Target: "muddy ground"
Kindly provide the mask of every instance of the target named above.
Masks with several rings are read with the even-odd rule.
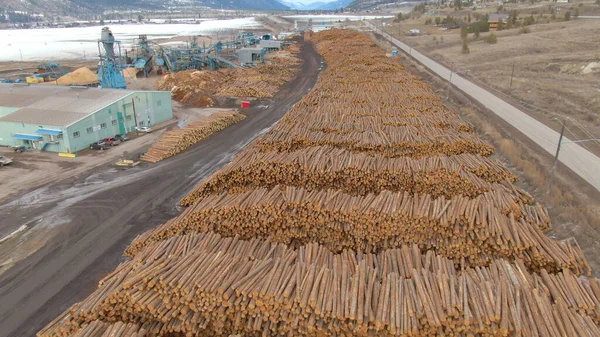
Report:
[[[76,301],[82,300],[94,290],[99,279],[112,270],[123,260],[122,252],[135,236],[166,221],[179,213],[177,202],[199,182],[226,164],[251,141],[274,125],[315,83],[323,64],[311,43],[307,43],[299,55],[304,61],[301,72],[280,90],[272,100],[259,102],[243,112],[248,118],[212,136],[185,152],[155,165],[146,164],[126,170],[117,170],[108,165],[57,184],[48,185],[25,194],[0,207],[0,228],[23,224],[26,229],[16,234],[13,240],[22,240],[30,235],[39,238],[39,233],[48,237],[46,244],[30,256],[0,276],[0,336],[26,337],[35,335],[37,331]]]

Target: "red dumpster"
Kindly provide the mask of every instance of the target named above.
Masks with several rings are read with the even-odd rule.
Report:
[[[241,108],[249,108],[250,106],[250,101],[241,101]]]

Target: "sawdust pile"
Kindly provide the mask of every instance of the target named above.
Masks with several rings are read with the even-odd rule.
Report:
[[[270,98],[286,83],[294,77],[302,61],[296,57],[299,51],[299,47],[293,45],[283,51],[279,51],[270,55],[265,61],[265,63],[251,69],[223,69],[216,71],[209,71],[187,70],[165,76],[159,83],[159,89],[171,91],[174,99],[179,102],[198,107],[209,107],[214,105],[214,96],[231,96],[247,98]]]
[[[82,85],[82,86],[95,84],[99,83],[97,74],[92,71],[86,67],[82,67],[57,79],[55,84],[62,85]]]
[[[136,74],[136,69],[134,68],[127,68],[123,70],[122,73],[125,78],[129,78],[136,79],[137,75]]]

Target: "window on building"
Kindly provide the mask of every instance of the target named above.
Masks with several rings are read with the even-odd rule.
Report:
[[[161,100],[158,100],[157,102],[157,106],[161,106],[162,103]]]
[[[74,132],[73,135],[74,138],[78,138],[80,135],[80,133],[78,132]]]
[[[143,120],[142,122],[141,120],[138,124],[140,125],[138,126],[143,126],[144,124]]]
[[[101,123],[101,129],[105,129],[107,127],[106,123]]]
[[[117,120],[112,120],[112,124],[113,126],[117,124]]]
[[[87,128],[87,132],[88,134],[93,132],[93,128],[92,127],[88,127],[90,128]]]
[[[132,116],[131,115],[127,115],[126,118],[127,121],[131,121],[132,120]]]

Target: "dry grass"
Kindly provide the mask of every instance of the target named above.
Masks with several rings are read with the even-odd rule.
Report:
[[[593,62],[600,62],[600,37],[597,33],[600,28],[600,20],[573,20],[566,22],[552,22],[528,26],[530,33],[520,35],[520,27],[493,33],[499,38],[496,44],[489,44],[484,41],[490,33],[482,33],[479,41],[469,41],[470,54],[464,55],[461,51],[462,43],[459,30],[440,31],[438,27],[429,26],[423,27],[424,17],[417,21],[413,20],[401,23],[402,29],[419,28],[424,32],[422,36],[401,36],[400,39],[427,55],[451,68],[457,73],[485,86],[495,93],[504,97],[514,103],[526,107],[533,117],[558,130],[560,125],[552,121],[552,117],[563,117],[568,116],[576,120],[595,136],[600,136],[600,122],[596,113],[600,108],[598,77],[600,73],[584,73],[583,68],[593,66]],[[581,129],[573,125],[571,129],[574,135],[568,134],[571,138],[588,138]],[[600,155],[600,145],[591,143],[586,146],[593,152]],[[547,11],[548,5],[543,6],[531,5],[530,11]],[[388,32],[398,36],[400,30],[395,26],[387,27]],[[520,15],[526,12],[526,8],[519,8]],[[515,70],[511,86],[511,79],[513,65]],[[536,20],[544,21],[535,14]],[[469,39],[473,39],[473,34],[469,34]]]

